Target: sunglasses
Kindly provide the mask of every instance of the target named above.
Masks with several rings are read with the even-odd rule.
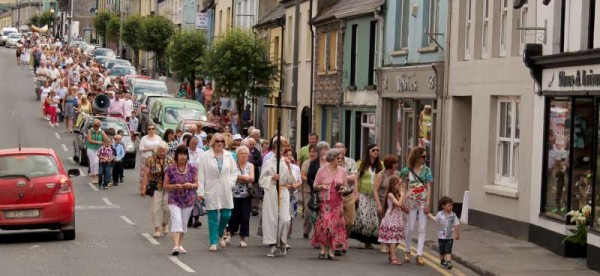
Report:
[[[148,128],[148,130],[155,130],[155,128],[151,127],[153,128]]]
[[[215,140],[215,143],[219,144],[220,143],[225,143],[225,141],[223,140]]]
[[[374,152],[379,152],[379,149],[372,149],[369,151]]]

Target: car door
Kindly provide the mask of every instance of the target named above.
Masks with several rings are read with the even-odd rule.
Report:
[[[76,135],[74,139],[74,143],[75,151],[79,154],[76,156],[80,157],[82,156],[81,151],[82,149],[85,150],[83,145],[85,144],[85,138],[87,134],[87,130],[86,125],[87,119],[83,119],[85,120],[81,120],[79,124],[74,127],[80,132]]]

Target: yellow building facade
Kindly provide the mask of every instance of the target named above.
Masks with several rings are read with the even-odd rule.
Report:
[[[9,27],[13,27],[12,12],[10,10],[0,14],[0,28]]]

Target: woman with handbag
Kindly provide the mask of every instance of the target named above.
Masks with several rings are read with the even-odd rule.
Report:
[[[379,154],[380,150],[378,144],[369,144],[365,153],[364,158],[357,163],[358,171],[358,183],[355,187],[355,192],[358,196],[357,200],[358,204],[356,211],[356,215],[355,226],[351,234],[351,238],[358,239],[361,243],[358,249],[373,249],[372,244],[378,243],[378,232],[379,220],[377,216],[377,209],[375,199],[373,195],[375,178],[378,173],[383,170],[383,162],[380,161]]]
[[[405,237],[405,241],[407,250],[405,253],[405,262],[409,262],[411,255],[410,250],[412,242],[412,236],[417,218],[419,222],[416,264],[424,267],[423,250],[426,233],[426,222],[430,204],[432,176],[431,171],[425,164],[427,158],[427,154],[425,149],[421,147],[416,147],[411,150],[407,159],[408,166],[402,169],[400,176],[404,184],[404,188],[407,192],[406,199],[403,209],[408,214]]]
[[[199,186],[198,177],[198,170],[196,166],[188,163],[188,150],[185,145],[181,145],[176,149],[175,156],[176,163],[168,167],[165,172],[163,188],[169,193],[168,197],[171,225],[171,231],[173,234],[174,247],[172,251],[172,255],[186,254],[187,252],[182,245],[185,233],[187,232],[187,222],[192,211],[193,205],[197,197],[197,190]]]
[[[377,208],[377,213],[379,221],[383,220],[384,213],[385,215],[384,209],[387,203],[386,199],[389,185],[389,181],[392,176],[399,176],[398,166],[399,162],[398,157],[394,155],[386,155],[383,160],[384,167],[385,169],[377,174],[374,185],[374,192],[373,194]],[[380,248],[380,252],[384,254],[388,254],[387,247],[382,245]]]
[[[249,152],[248,147],[242,145],[236,149],[237,158],[237,162],[240,173],[237,177],[237,181],[233,192],[234,208],[228,224],[228,232],[233,236],[239,229],[240,243],[240,247],[244,248],[248,246],[244,239],[249,236],[249,226],[251,211],[251,199],[249,187],[254,181],[255,176],[254,173],[254,167],[252,163],[248,162]]]
[[[327,165],[326,157],[330,147],[328,143],[324,141],[322,141],[316,144],[315,150],[318,155],[318,158],[316,158],[309,163],[306,176],[308,186],[310,190],[310,197],[308,198],[306,214],[305,212],[304,217],[304,232],[303,234],[304,238],[308,238],[313,228],[316,221],[318,208],[318,196],[314,188],[314,181],[319,169]]]
[[[164,173],[169,166],[174,164],[173,159],[167,158],[168,146],[166,142],[160,142],[157,147],[153,155],[147,159],[146,164],[143,165],[145,173],[144,172],[143,184],[140,190],[141,197],[149,196],[152,197],[151,212],[152,224],[154,228],[154,232],[153,237],[157,238],[161,237],[161,226],[162,228],[162,234],[166,236],[168,233],[168,227],[170,214],[168,204],[168,193],[164,191],[163,187]]]
[[[209,251],[213,252],[217,252],[217,243],[222,248],[226,247],[226,243],[223,236],[226,226],[231,216],[231,212],[234,207],[233,198],[233,190],[238,177],[239,172],[237,164],[230,151],[225,150],[226,143],[224,135],[220,133],[215,133],[211,140],[209,150],[204,153],[200,159],[198,174],[198,178],[202,188],[198,192],[198,196],[204,199],[208,216],[209,230],[209,240],[210,244]]]
[[[314,188],[319,194],[320,198],[318,216],[315,225],[315,231],[311,243],[312,246],[319,246],[320,250],[318,255],[319,259],[325,259],[326,250],[328,250],[327,255],[327,259],[332,260],[336,260],[334,251],[345,249],[347,246],[345,223],[343,215],[343,202],[342,193],[346,192],[347,182],[347,177],[345,169],[342,165],[344,164],[344,157],[338,149],[330,149],[326,155],[327,165],[319,169],[314,181]]]

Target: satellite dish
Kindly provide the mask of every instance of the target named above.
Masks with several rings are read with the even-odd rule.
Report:
[[[97,8],[92,6],[92,7],[89,8],[89,11],[91,15],[96,15],[97,13]]]

